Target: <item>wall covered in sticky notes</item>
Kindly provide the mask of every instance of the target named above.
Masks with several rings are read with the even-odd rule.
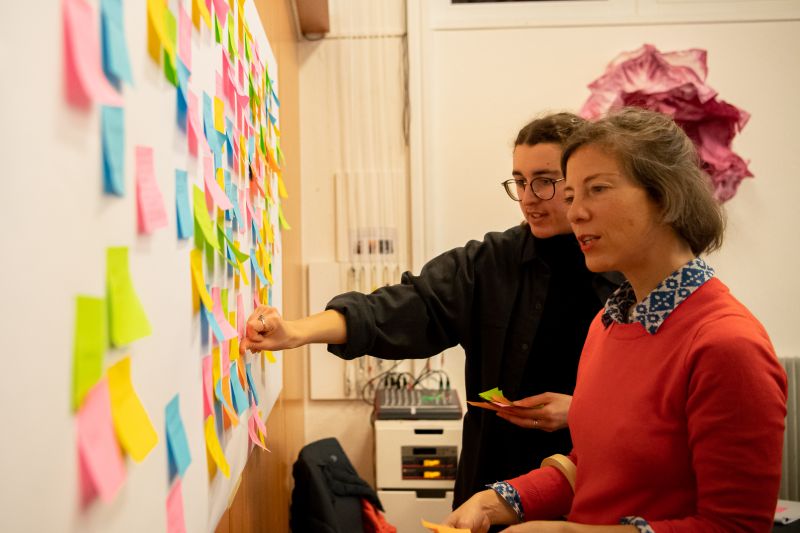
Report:
[[[281,230],[289,227],[281,208],[283,198],[278,66],[252,0],[48,0],[46,7],[17,1],[5,9],[7,28],[0,37],[0,55],[4,69],[2,91],[5,203],[0,212],[4,255],[0,289],[6,306],[0,313],[6,357],[2,397],[8,407],[0,463],[3,474],[0,521],[1,531],[129,532],[134,531],[212,531],[226,507],[250,452],[270,448],[264,423],[282,387],[282,354],[238,354],[246,318],[259,302],[282,308]]]

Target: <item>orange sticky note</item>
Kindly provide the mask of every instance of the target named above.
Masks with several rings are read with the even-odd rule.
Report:
[[[79,107],[86,107],[94,100],[109,106],[120,107],[124,104],[121,96],[106,79],[101,68],[101,55],[99,41],[98,17],[91,6],[84,0],[63,0],[62,3],[65,89],[68,102]]]
[[[470,533],[470,529],[460,528],[455,528],[448,526],[429,522],[423,519],[421,522],[424,527],[436,533]]]

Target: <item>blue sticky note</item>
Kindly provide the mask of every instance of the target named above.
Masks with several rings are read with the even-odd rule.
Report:
[[[209,324],[207,318],[206,312],[200,312],[200,321],[201,341],[201,345],[206,348],[209,344]],[[201,235],[202,231],[195,227],[195,236]],[[203,307],[202,301],[200,302],[201,310]]]
[[[125,142],[124,131],[124,115],[123,108],[102,106],[101,111],[101,125],[102,135],[103,157],[104,192],[120,196],[124,196],[124,146]]]
[[[248,156],[251,163],[255,154],[255,136],[252,135],[248,137],[247,146],[248,152]]]
[[[251,249],[250,259],[251,261],[251,265],[255,273],[258,277],[262,285],[267,285],[267,280],[263,272],[256,259],[255,255],[255,251]]]
[[[267,112],[269,119],[269,120],[273,126],[274,125],[277,123],[277,119],[272,113],[268,112]]]
[[[177,229],[179,239],[189,239],[193,234],[194,222],[189,201],[188,180],[187,172],[176,168],[176,207]]]
[[[220,327],[211,311],[206,308],[201,301],[200,306],[211,329],[218,342],[224,342],[224,335]]]
[[[182,477],[191,463],[191,456],[186,435],[179,408],[179,397],[177,393],[167,405],[165,411],[165,420],[168,452],[170,467],[170,472],[175,472]]]
[[[188,99],[186,92],[188,89],[188,81],[190,74],[190,72],[178,57],[177,64],[178,86],[176,89],[177,111],[177,120],[179,128],[184,132],[186,132],[187,125]]]
[[[103,68],[107,78],[119,88],[120,79],[132,85],[133,82],[125,37],[122,2],[121,0],[101,0],[101,24],[102,58]]]
[[[246,363],[246,375],[253,404],[257,405],[259,404],[259,400],[257,392],[251,370],[251,363]]]
[[[271,91],[271,94],[278,108],[279,106],[280,108],[280,102],[274,89],[274,87],[270,87]]]
[[[244,220],[242,216],[238,199],[238,189],[235,183],[230,182],[226,187],[226,194],[231,202],[233,207],[232,210],[227,210],[226,215],[232,211],[234,217],[236,222],[237,222],[237,226],[242,224]]]
[[[177,60],[177,73],[179,84],[178,88],[183,94],[185,98],[188,87],[189,78],[191,74],[190,70],[186,67],[179,57]]]
[[[257,244],[259,237],[259,233],[254,219],[251,219],[252,235],[252,242],[253,244]]]
[[[176,116],[178,127],[182,132],[186,133],[187,129],[187,122],[188,104],[185,97],[185,93],[178,88],[176,91],[176,110],[177,112]]]
[[[237,374],[237,362],[232,362],[230,366],[230,379],[234,408],[239,416],[249,407],[247,395],[242,387],[241,383]]]

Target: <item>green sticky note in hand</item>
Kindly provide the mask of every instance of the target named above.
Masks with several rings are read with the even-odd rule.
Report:
[[[513,402],[504,397],[503,392],[499,388],[495,387],[495,388],[489,390],[478,394],[480,397],[490,402],[502,405],[509,405]]]

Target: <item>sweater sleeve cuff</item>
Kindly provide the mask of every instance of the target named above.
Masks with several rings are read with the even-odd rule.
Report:
[[[636,527],[640,533],[654,533],[654,531],[647,521],[644,518],[636,516],[627,516],[620,519],[620,524],[627,525],[632,525]]]
[[[344,315],[347,331],[347,344],[328,344],[328,351],[341,358],[349,360],[365,355],[372,348],[375,325],[374,317],[367,311],[368,305],[363,294],[354,292],[350,292],[334,297],[326,306],[326,310],[334,310]]]
[[[524,522],[524,513],[521,504],[519,494],[515,488],[507,482],[503,481],[499,481],[492,484],[485,485],[495,491],[512,509],[517,516],[519,522]]]
[[[509,484],[516,489],[520,499],[522,511],[528,520],[548,520],[557,519],[568,514],[572,505],[573,491],[567,479],[555,467],[547,466],[532,471],[519,477],[508,480]]]

